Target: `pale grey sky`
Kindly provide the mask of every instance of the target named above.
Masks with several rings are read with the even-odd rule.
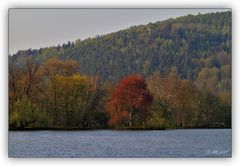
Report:
[[[32,49],[50,46],[56,46],[59,44],[65,43],[68,41],[74,41],[77,39],[81,39],[81,40],[98,35],[101,35],[127,28],[134,25],[146,24],[150,22],[154,22],[168,19],[169,18],[174,18],[189,14],[196,14],[201,13],[201,14],[213,12],[220,12],[230,10],[228,9],[9,9],[9,53],[11,54],[15,53],[19,50],[32,48]]]

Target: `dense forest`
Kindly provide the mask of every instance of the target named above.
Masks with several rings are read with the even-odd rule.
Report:
[[[74,42],[69,42],[60,46],[37,49],[22,50],[13,55],[9,55],[9,129],[41,128],[77,128],[81,129],[104,128],[158,129],[167,128],[219,127],[231,127],[231,11],[227,12],[191,15],[144,25],[135,26],[117,32],[91,38],[82,41],[79,39]]]

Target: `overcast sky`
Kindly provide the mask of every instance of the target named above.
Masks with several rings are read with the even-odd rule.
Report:
[[[219,12],[230,10],[228,9],[9,9],[9,53],[11,54],[15,53],[19,50],[33,48],[31,49],[49,46],[56,46],[59,44],[65,43],[68,41],[74,41],[77,39],[81,39],[81,40],[98,35],[101,35],[127,28],[133,25],[148,24],[146,23],[159,21],[177,17],[189,14],[196,14],[201,13],[201,14],[220,11]]]

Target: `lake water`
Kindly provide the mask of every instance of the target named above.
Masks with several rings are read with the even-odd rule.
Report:
[[[9,157],[231,157],[231,150],[232,144],[231,133],[231,129],[191,129],[181,130],[177,130],[143,131],[122,131],[102,130],[80,131],[27,131],[21,132],[14,131],[9,132]]]

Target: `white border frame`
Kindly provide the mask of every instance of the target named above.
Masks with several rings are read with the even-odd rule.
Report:
[[[1,38],[0,43],[1,47],[0,48],[0,75],[1,79],[0,88],[0,104],[1,108],[0,110],[1,134],[0,141],[1,145],[0,156],[0,164],[3,165],[44,165],[54,165],[52,164],[61,165],[69,164],[80,165],[78,164],[95,165],[131,165],[136,164],[141,166],[142,165],[150,164],[155,165],[166,164],[175,165],[185,165],[183,166],[192,165],[215,165],[219,166],[228,164],[233,165],[240,163],[239,150],[239,144],[236,140],[240,140],[239,134],[240,120],[237,118],[240,118],[240,102],[236,102],[240,99],[240,92],[238,86],[240,74],[237,73],[240,72],[240,50],[238,45],[240,37],[238,32],[240,28],[239,24],[240,10],[240,5],[239,0],[170,0],[162,2],[157,2],[160,0],[130,0],[121,0],[116,1],[106,0],[90,0],[86,1],[66,0],[33,0],[35,1],[27,0],[1,0],[0,10],[1,12],[1,23],[0,34]],[[232,8],[232,129],[232,146],[233,144],[232,153],[232,158],[208,158],[176,159],[169,158],[149,159],[9,159],[7,146],[8,144],[8,107],[8,63],[8,8],[20,8],[18,7],[32,8],[30,7],[43,8],[102,8],[100,7],[107,8]]]

